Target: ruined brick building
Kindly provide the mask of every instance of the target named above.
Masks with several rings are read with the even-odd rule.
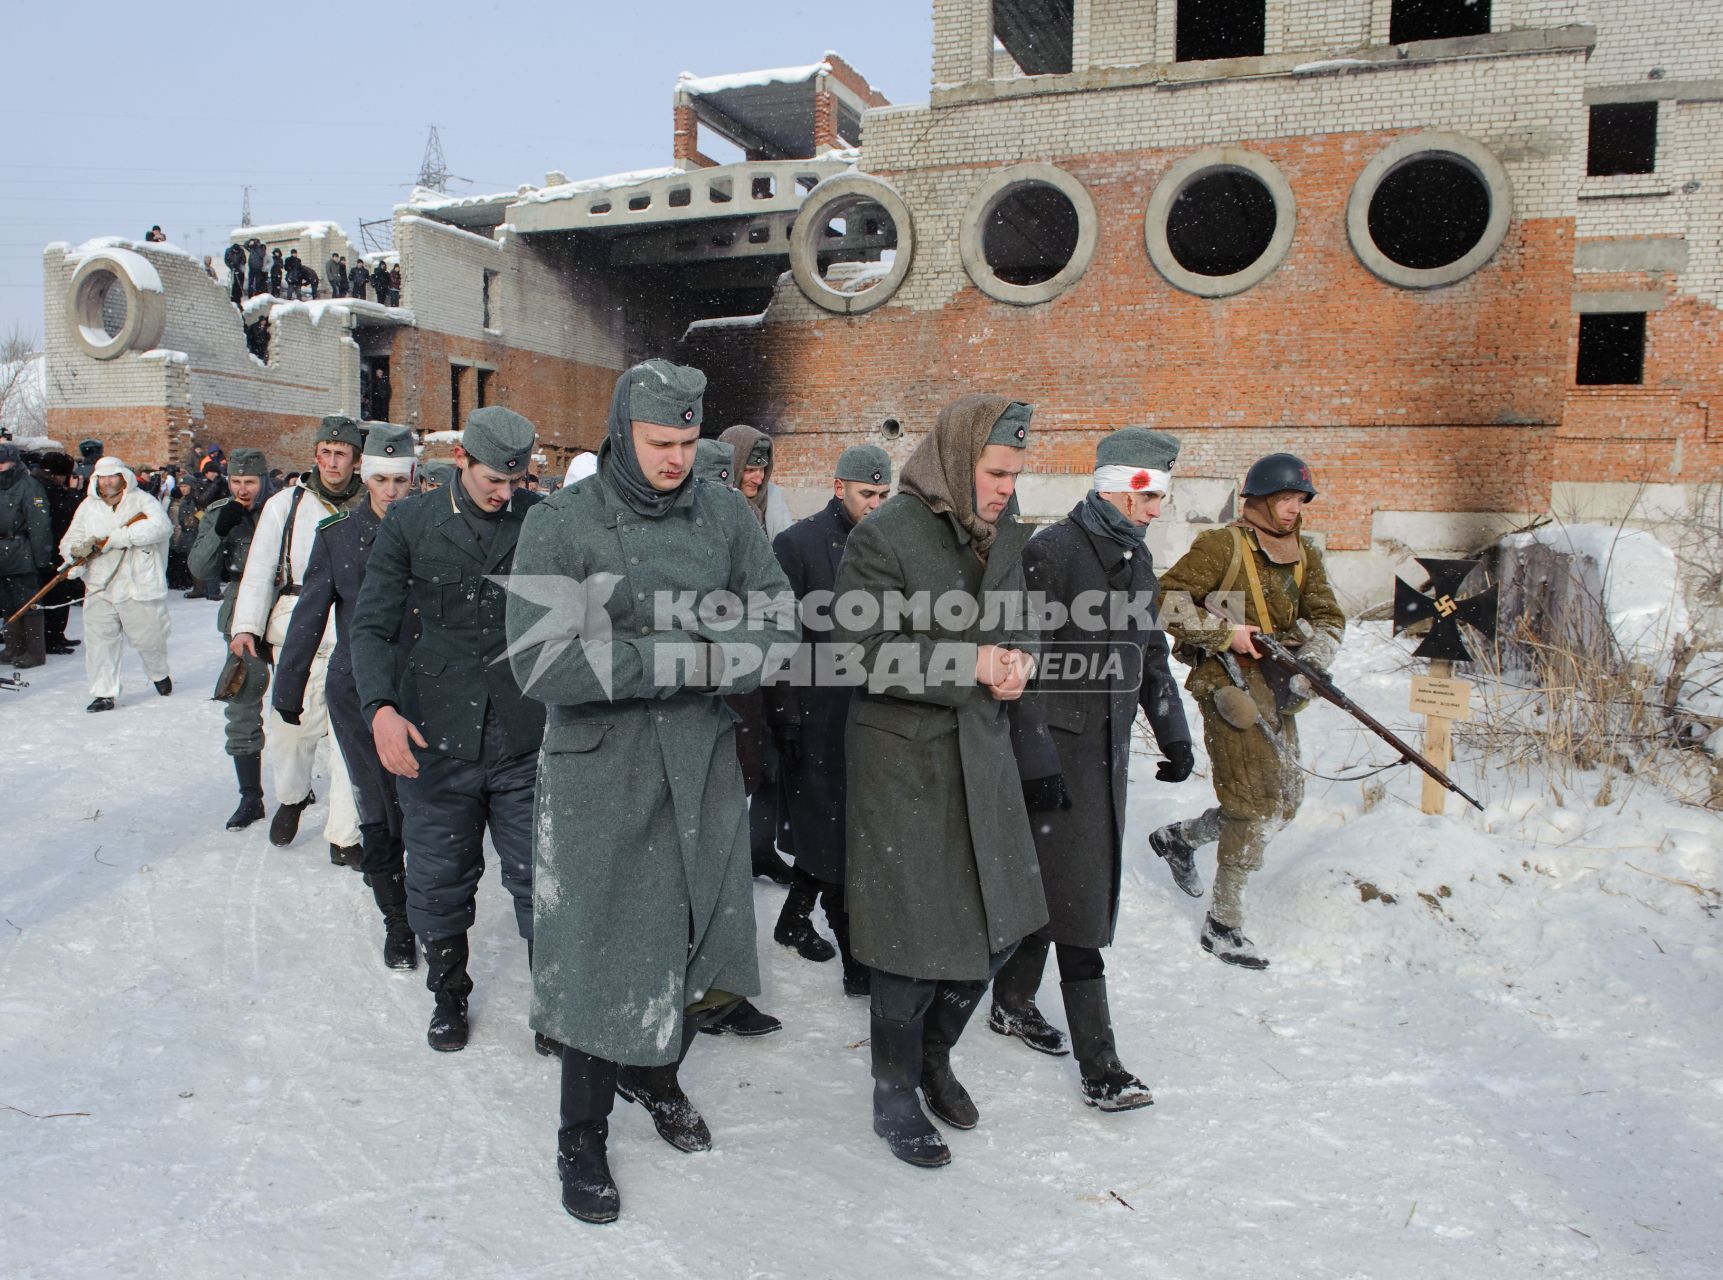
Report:
[[[1174,509],[1155,531],[1162,553],[1223,512],[1246,463],[1264,451],[1291,448],[1311,460],[1325,495],[1312,514],[1355,594],[1374,594],[1404,552],[1459,551],[1531,513],[1654,520],[1718,477],[1723,455],[1723,147],[1723,5],[1691,0],[934,0],[933,84],[927,104],[890,106],[835,54],[809,67],[677,83],[672,168],[463,199],[424,193],[394,213],[394,243],[406,282],[400,307],[275,302],[268,361],[246,354],[238,314],[197,263],[150,246],[49,248],[45,262],[51,429],[64,438],[93,430],[144,460],[164,458],[188,432],[229,442],[304,440],[317,414],[357,410],[361,371],[385,361],[394,390],[390,416],[426,431],[450,428],[473,403],[504,400],[542,423],[551,464],[600,438],[613,374],[639,356],[664,352],[701,365],[712,378],[708,423],[755,422],[778,436],[781,476],[807,510],[842,446],[877,439],[902,457],[945,400],[968,389],[1000,390],[1038,405],[1023,504],[1033,516],[1059,515],[1082,489],[1095,437],[1121,424],[1148,423],[1184,438]],[[271,233],[320,265],[341,230],[311,223]],[[744,149],[744,161],[714,165],[701,147],[711,132]]]

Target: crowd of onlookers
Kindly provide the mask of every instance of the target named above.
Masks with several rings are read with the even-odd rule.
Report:
[[[345,254],[333,253],[326,259],[321,274],[292,248],[284,255],[279,247],[271,249],[254,236],[242,243],[230,244],[223,254],[232,302],[241,307],[246,299],[263,294],[290,300],[314,300],[321,297],[372,300],[387,306],[400,305],[402,278],[399,265],[377,256],[369,263],[362,257],[350,264]],[[168,239],[159,225],[153,225],[145,236],[146,243],[165,243]],[[221,279],[212,256],[204,256],[205,271],[214,279]]]

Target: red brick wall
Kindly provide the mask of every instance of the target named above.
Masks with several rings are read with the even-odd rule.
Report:
[[[1059,158],[1096,200],[1100,234],[1093,261],[1081,281],[1051,303],[1023,308],[992,301],[968,283],[946,306],[922,312],[891,305],[869,314],[706,333],[687,354],[710,374],[726,410],[784,434],[780,465],[790,481],[823,479],[835,451],[896,417],[910,433],[928,430],[941,404],[968,390],[992,390],[1028,400],[1038,408],[1030,465],[1038,471],[1088,471],[1099,432],[1141,422],[1182,435],[1184,474],[1235,478],[1260,453],[1289,448],[1308,457],[1329,497],[1311,515],[1337,549],[1367,548],[1373,510],[1510,510],[1542,505],[1548,494],[1554,431],[1571,390],[1573,228],[1570,219],[1516,221],[1490,264],[1454,286],[1421,292],[1386,285],[1367,272],[1351,249],[1345,229],[1346,200],[1360,170],[1394,134],[1318,136],[1247,144],[1277,162],[1299,201],[1297,234],[1286,261],[1259,286],[1228,299],[1201,299],[1167,285],[1150,263],[1143,241],[1143,212],[1157,179],[1183,152],[1140,152]]]

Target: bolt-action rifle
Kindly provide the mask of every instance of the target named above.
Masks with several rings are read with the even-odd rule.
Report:
[[[1274,664],[1288,677],[1300,676],[1308,683],[1312,694],[1336,706],[1400,753],[1403,763],[1414,764],[1434,780],[1481,811],[1485,807],[1427,759],[1367,712],[1336,686],[1323,671],[1299,658],[1296,653],[1270,634],[1256,631],[1250,636],[1267,661]]]
[[[69,562],[14,613],[5,620],[5,625],[10,626],[24,616],[35,604],[66,579],[72,571],[86,564],[106,547],[107,538],[97,543],[84,555]],[[138,512],[121,527],[129,527],[147,518],[147,512]]]

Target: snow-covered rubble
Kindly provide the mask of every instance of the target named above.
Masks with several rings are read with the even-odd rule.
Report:
[[[493,872],[483,884],[475,942],[474,1042],[461,1054],[428,1051],[424,978],[382,970],[375,910],[357,876],[327,864],[316,805],[293,849],[220,829],[234,798],[217,705],[203,699],[222,656],[212,605],[172,598],[175,696],[157,699],[129,654],[120,710],[88,717],[79,661],[54,658],[22,693],[0,693],[7,790],[0,848],[0,1235],[7,1274],[30,1277],[303,1275],[886,1276],[915,1271],[954,1277],[1598,1277],[1669,1280],[1722,1275],[1723,963],[1716,922],[1723,819],[1618,777],[1605,807],[1591,778],[1556,791],[1462,752],[1457,779],[1487,806],[1421,815],[1418,773],[1401,766],[1364,783],[1310,778],[1304,811],[1274,842],[1248,893],[1249,931],[1275,963],[1263,974],[1225,967],[1196,947],[1203,904],[1179,894],[1144,841],[1151,826],[1207,806],[1206,756],[1186,785],[1155,782],[1149,749],[1134,764],[1118,941],[1106,954],[1121,1054],[1158,1097],[1149,1111],[1105,1117],[1080,1105],[1072,1061],[1037,1056],[973,1023],[954,1059],[984,1118],[973,1133],[950,1133],[954,1164],[934,1174],[897,1164],[870,1130],[866,1004],[840,996],[836,966],[804,963],[769,939],[783,890],[756,883],[765,1008],[785,1019],[784,1033],[756,1042],[701,1038],[683,1076],[716,1135],[713,1152],[686,1157],[659,1141],[638,1109],[619,1103],[610,1143],[625,1216],[601,1230],[572,1222],[558,1207],[554,1158],[557,1067],[531,1051],[524,954]],[[1335,678],[1388,724],[1412,736],[1403,648],[1371,624],[1350,632]],[[1348,776],[1392,758],[1387,748],[1320,703],[1300,718],[1308,767]],[[1061,1026],[1057,973],[1050,965],[1041,1007]]]

